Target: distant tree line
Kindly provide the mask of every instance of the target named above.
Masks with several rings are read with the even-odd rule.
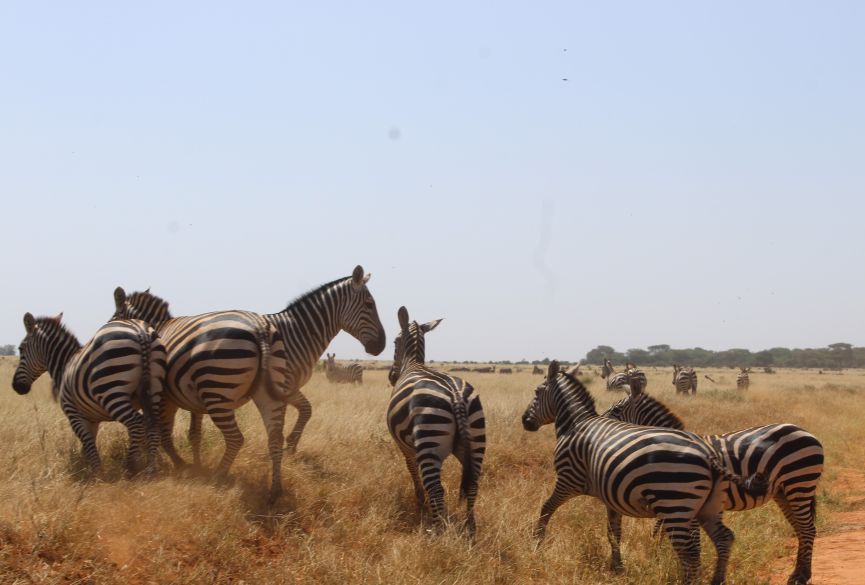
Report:
[[[16,356],[16,350],[15,345],[10,344],[0,346],[0,356]]]
[[[608,358],[615,364],[622,364],[628,361],[641,366],[668,366],[675,363],[696,367],[772,367],[845,368],[865,368],[865,347],[854,347],[848,343],[833,343],[827,347],[814,349],[792,349],[780,347],[754,352],[747,349],[736,348],[720,351],[713,351],[700,348],[682,349],[674,349],[667,345],[653,345],[645,349],[630,349],[623,353],[615,351],[611,346],[600,345],[587,352],[585,362],[602,365],[604,358]]]

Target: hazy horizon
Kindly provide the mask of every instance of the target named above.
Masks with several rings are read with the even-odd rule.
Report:
[[[710,349],[819,348],[838,341],[865,347],[865,237],[861,223],[865,206],[865,5],[858,2],[582,5],[555,2],[526,7],[519,4],[361,5],[206,4],[12,3],[0,9],[4,89],[0,116],[6,279],[0,313],[0,344],[18,344],[24,334],[21,316],[64,313],[64,321],[83,342],[112,314],[114,287],[151,290],[170,301],[175,316],[234,308],[272,313],[303,292],[364,265],[389,339],[381,359],[391,359],[399,305],[420,321],[445,318],[426,343],[433,360],[579,359],[600,343],[622,351],[659,344]],[[342,359],[368,358],[359,343],[342,332],[328,350]]]

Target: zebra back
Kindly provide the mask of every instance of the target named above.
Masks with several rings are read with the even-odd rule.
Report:
[[[362,383],[362,377],[363,369],[361,365],[357,363],[353,363],[343,366],[335,362],[335,353],[333,354],[327,354],[326,369],[326,376],[328,381],[336,383]]]

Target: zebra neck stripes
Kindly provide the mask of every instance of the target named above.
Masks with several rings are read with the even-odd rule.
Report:
[[[69,363],[82,348],[81,342],[61,322],[62,313],[55,317],[46,317],[34,318],[31,313],[25,313],[24,322],[27,335],[19,348],[19,364],[13,379],[13,388],[21,395],[29,392],[34,381],[43,373],[47,371],[52,379],[52,392],[55,399],[58,397],[64,371]]]

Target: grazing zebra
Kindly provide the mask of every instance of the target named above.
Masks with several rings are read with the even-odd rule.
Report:
[[[508,367],[502,367],[504,368],[499,368],[499,373],[502,374],[513,374],[513,369]]]
[[[690,394],[688,393],[697,394],[697,375],[693,368],[687,368],[674,364],[674,367],[672,383],[675,386],[677,395],[678,393]]]
[[[713,583],[720,584],[724,580],[733,534],[721,521],[721,495],[730,481],[740,484],[753,494],[765,493],[765,479],[757,473],[745,480],[728,471],[713,447],[694,434],[678,430],[642,427],[598,416],[593,398],[579,381],[568,373],[559,371],[558,362],[552,361],[546,381],[537,387],[536,394],[523,415],[522,422],[525,430],[536,431],[543,425],[555,422],[557,440],[554,458],[557,477],[553,493],[543,505],[534,533],[538,539],[543,539],[548,521],[557,508],[573,496],[590,495],[602,500],[608,511],[608,536],[612,550],[611,568],[618,572],[622,567],[619,544],[622,516],[660,518],[682,565],[685,585],[693,584],[699,571],[698,523],[705,529],[715,545],[718,555]]]
[[[88,465],[93,473],[101,472],[101,463],[96,444],[96,436],[100,422],[117,421],[126,426],[130,437],[126,461],[127,475],[135,472],[139,449],[146,443],[147,462],[145,472],[151,475],[156,469],[159,440],[159,419],[162,408],[166,352],[154,329],[137,320],[116,320],[103,325],[88,343],[82,346],[78,340],[61,322],[62,315],[36,318],[29,312],[24,315],[26,335],[19,348],[20,360],[13,377],[13,388],[19,394],[27,394],[36,379],[47,370],[52,380],[52,390],[80,443]],[[145,415],[137,412],[140,405]]]
[[[749,375],[751,368],[740,368],[740,372],[737,376],[736,383],[737,381],[737,390],[748,390],[750,384]]]
[[[543,375],[544,372],[542,368],[541,369],[538,365],[534,365],[533,367],[532,374],[535,375]]]
[[[787,424],[773,424],[739,431],[704,437],[721,455],[725,465],[734,473],[741,475],[758,472],[768,479],[767,495],[755,497],[746,493],[735,485],[729,485],[723,493],[724,510],[737,511],[750,509],[763,505],[771,497],[777,504],[797,534],[798,550],[795,568],[788,581],[789,585],[806,585],[811,576],[811,557],[816,530],[815,525],[816,490],[822,471],[824,456],[822,445],[813,435],[795,425]],[[646,394],[634,393],[612,406],[603,416],[633,424],[678,429],[684,429],[684,424],[661,402]]]
[[[466,527],[473,538],[475,531],[474,506],[485,449],[485,420],[479,396],[471,385],[460,378],[425,367],[425,335],[439,324],[441,319],[420,325],[415,321],[409,322],[407,308],[401,307],[397,313],[401,331],[395,341],[394,362],[388,377],[393,389],[387,415],[388,429],[405,458],[419,506],[423,508],[425,497],[429,500],[434,522],[439,525],[445,517],[444,492],[441,483],[441,467],[447,456],[453,454],[462,463],[463,471],[459,495],[467,500]]]
[[[640,369],[634,364],[628,361],[626,364],[625,372],[627,379],[627,383],[632,391],[637,387],[639,392],[645,391],[647,386],[647,377],[644,371]]]
[[[362,384],[363,367],[356,363],[352,363],[345,366],[341,366],[335,362],[335,353],[333,354],[327,354],[327,360],[325,364],[326,377],[329,382],[336,383],[353,383]]]
[[[283,433],[286,404],[290,404],[300,412],[293,428],[285,440],[287,451],[294,452],[311,413],[311,405],[299,389],[308,381],[319,358],[340,330],[345,330],[361,342],[368,353],[378,355],[385,347],[385,334],[380,322],[374,300],[366,285],[370,275],[365,276],[361,266],[357,266],[351,275],[323,285],[299,297],[279,313],[262,315],[246,311],[223,311],[194,316],[172,318],[165,301],[147,292],[124,295],[122,288],[115,291],[116,315],[140,318],[155,326],[168,351],[166,386],[167,403],[163,418],[163,445],[176,466],[185,465],[174,449],[171,433],[177,407],[191,412],[189,435],[195,465],[200,465],[201,423],[203,414],[208,414],[224,436],[226,447],[216,472],[221,478],[226,475],[243,442],[243,437],[237,425],[234,411],[250,400],[254,402],[266,427],[272,468],[271,500],[282,493],[281,472]]]
[[[602,378],[606,379],[606,386],[607,390],[619,390],[627,388],[627,377],[626,373],[616,373],[614,370],[610,360],[605,358],[603,367],[601,373]]]
[[[480,373],[495,373],[496,369],[495,366],[491,366],[493,367],[484,367],[476,368],[473,372]]]

